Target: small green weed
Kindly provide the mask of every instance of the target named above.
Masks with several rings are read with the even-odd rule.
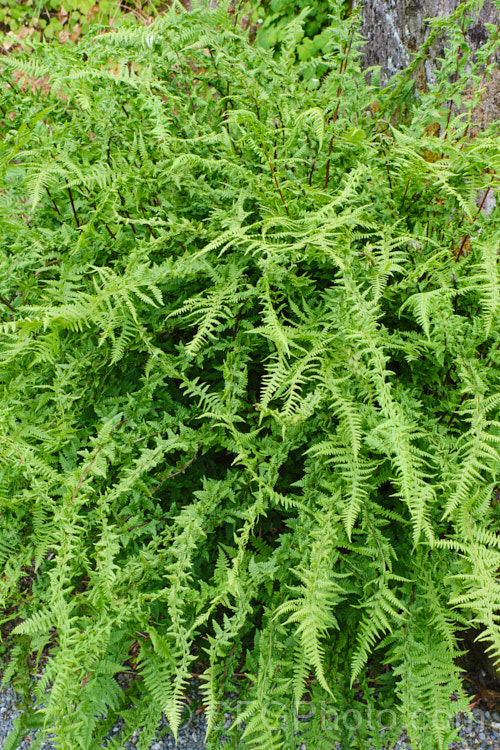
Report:
[[[0,42],[6,51],[10,51],[13,46],[28,41],[54,41],[58,42],[77,41],[95,24],[114,27],[122,17],[128,15],[146,23],[153,19],[164,5],[160,0],[131,0],[127,4],[117,0],[4,0],[0,9]]]

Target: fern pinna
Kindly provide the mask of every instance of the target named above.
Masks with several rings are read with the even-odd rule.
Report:
[[[109,747],[121,747],[135,729],[143,728],[138,747],[147,748],[163,711],[176,734],[192,674],[201,674],[209,747],[222,747],[223,735],[248,748],[384,746],[404,727],[417,748],[446,748],[456,734],[450,719],[467,706],[457,665],[460,630],[476,627],[493,657],[500,656],[499,515],[498,495],[500,375],[499,212],[481,210],[481,197],[498,188],[498,123],[475,133],[474,115],[495,54],[494,34],[466,69],[467,37],[475,3],[465,3],[449,21],[434,22],[433,34],[448,33],[450,42],[431,90],[414,96],[410,71],[380,89],[376,70],[361,72],[357,14],[344,18],[342,2],[332,2],[329,43],[322,57],[296,60],[307,10],[290,23],[279,49],[268,51],[248,42],[227,2],[186,13],[177,3],[150,27],[124,26],[114,33],[97,33],[77,46],[34,47],[32,54],[2,59],[0,308],[1,312],[1,594],[6,632],[4,681],[14,679],[26,709],[16,729],[20,735],[34,720],[66,750],[98,748],[118,715],[125,720]],[[127,691],[114,678],[126,669],[134,676]],[[393,711],[392,730],[380,735],[385,710]],[[233,715],[232,729],[224,728],[224,709]],[[227,709],[227,696],[235,693],[239,702]]]

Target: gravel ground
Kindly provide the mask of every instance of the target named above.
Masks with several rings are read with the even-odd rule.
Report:
[[[150,750],[173,750],[177,748],[181,750],[205,750],[204,740],[206,725],[204,714],[193,713],[188,722],[181,727],[178,734],[178,742],[177,747],[171,733],[165,735],[168,725],[164,718],[158,729],[158,739],[150,746]],[[9,685],[0,694],[0,749],[4,747],[5,740],[12,728],[14,720],[20,713],[17,707],[16,695]],[[36,732],[32,731],[27,734],[17,746],[16,750],[29,750]],[[131,740],[124,744],[124,750],[133,750],[138,741],[138,733],[132,736]],[[52,744],[48,741],[42,745],[41,750],[53,750]],[[111,736],[119,734],[121,724],[116,724],[112,731]]]
[[[460,735],[463,739],[451,746],[452,750],[500,750],[500,712],[494,710],[490,711],[475,707],[472,712],[474,717],[474,722],[467,717],[456,719],[457,724],[461,726]],[[164,734],[168,727],[165,719],[159,728],[157,740],[150,746],[150,750],[172,750],[176,747],[180,750],[205,750],[204,738],[206,726],[204,713],[193,713],[188,722],[179,730],[177,747],[172,734]],[[9,686],[0,692],[0,748],[4,747],[5,740],[12,728],[14,719],[19,715],[14,690]],[[22,739],[15,750],[29,750],[35,732],[31,732]],[[410,750],[411,746],[406,738],[402,736],[395,745],[395,750]],[[126,742],[123,746],[124,750],[133,750],[138,741],[138,735],[133,735],[130,741]],[[48,741],[42,745],[42,750],[52,750],[52,744]],[[313,750],[302,743],[299,750]],[[118,724],[111,733],[117,735],[120,729]]]

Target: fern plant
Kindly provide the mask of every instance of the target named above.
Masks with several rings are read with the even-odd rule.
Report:
[[[2,60],[0,223],[1,392],[0,593],[3,610],[5,681],[12,680],[25,702],[17,733],[35,722],[65,750],[98,748],[119,715],[125,723],[108,746],[118,748],[139,727],[141,748],[148,747],[163,712],[176,734],[192,674],[201,675],[209,747],[217,748],[228,733],[243,748],[388,746],[404,727],[416,748],[446,748],[455,736],[452,718],[468,706],[459,673],[460,631],[474,626],[494,659],[500,657],[499,514],[498,487],[500,427],[499,208],[486,215],[480,202],[499,185],[498,123],[472,137],[474,112],[495,56],[495,35],[464,68],[473,2],[464,3],[450,21],[437,21],[435,32],[451,37],[431,91],[411,96],[411,70],[382,89],[360,69],[359,17],[344,18],[343,3],[332,0],[329,38],[323,56],[300,62],[305,12],[287,25],[279,58],[244,39],[226,2],[185,12],[178,3],[148,27],[133,26],[88,37],[78,46],[37,46],[33,55]],[[231,730],[223,727],[228,696],[237,691]],[[115,676],[125,670],[134,676],[128,689],[121,688]],[[50,83],[43,89],[29,83],[45,76]]]

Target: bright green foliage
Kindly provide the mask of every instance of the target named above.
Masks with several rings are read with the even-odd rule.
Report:
[[[15,677],[29,704],[30,677],[43,654],[43,676],[35,689],[44,711],[36,716],[64,750],[96,748],[118,714],[125,717],[124,733],[109,747],[119,747],[136,727],[147,727],[138,746],[145,749],[163,711],[175,732],[181,719],[190,674],[201,673],[212,748],[222,747],[224,694],[235,689],[243,702],[233,711],[232,743],[240,748],[347,747],[383,747],[405,725],[417,748],[446,748],[455,734],[446,718],[467,706],[459,676],[457,632],[470,624],[481,631],[491,655],[500,656],[500,517],[497,486],[500,434],[499,210],[486,217],[476,200],[499,184],[498,126],[469,138],[471,118],[492,57],[493,43],[483,45],[471,70],[464,33],[469,22],[463,7],[449,22],[450,41],[435,87],[414,101],[409,75],[380,91],[359,68],[358,18],[343,19],[343,3],[331,2],[333,20],[325,53],[318,61],[296,62],[304,16],[288,25],[279,58],[242,38],[225,3],[186,14],[178,4],[153,24],[87,38],[79,46],[39,47],[29,58],[2,60],[0,307],[2,311],[0,429],[0,549],[4,571],[0,584],[4,621],[16,625],[7,642],[11,660],[4,678]],[[137,678],[124,694],[114,675],[133,668]],[[23,83],[48,75],[49,92]],[[318,81],[303,82],[317,64],[327,71]],[[393,731],[380,736],[380,724],[396,722]]]
[[[277,48],[285,40],[287,32],[286,27],[299,13],[306,11],[305,20],[303,26],[304,36],[297,47],[297,54],[300,60],[304,61],[327,50],[331,33],[329,26],[331,22],[329,0],[319,0],[313,3],[306,0],[262,0],[254,11],[254,17],[262,15],[259,26],[258,41],[265,49]],[[346,16],[350,10],[351,2],[344,2],[341,4],[342,17]],[[251,3],[254,8],[255,3]]]

